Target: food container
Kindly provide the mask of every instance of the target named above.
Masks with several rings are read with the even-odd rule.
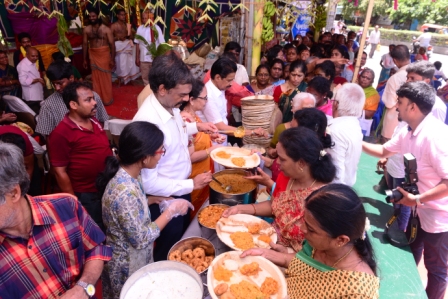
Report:
[[[176,272],[180,272],[189,276],[198,284],[200,292],[195,297],[191,294],[186,294],[188,299],[202,299],[204,291],[201,277],[196,272],[196,271],[187,265],[181,263],[169,261],[161,261],[152,263],[145,266],[138,270],[129,277],[123,287],[120,293],[120,299],[128,299],[132,297],[132,299],[147,298],[151,298],[149,293],[156,292],[166,292],[166,286],[159,284],[153,284],[153,288],[148,290],[148,294],[141,293],[141,287],[138,283],[138,281],[148,275],[164,271],[168,271],[171,273],[176,274]],[[179,287],[174,283],[170,283],[177,280],[173,275],[172,279],[167,276],[167,285],[171,287]],[[132,293],[136,291],[140,291],[139,296],[136,296]],[[196,286],[193,287],[197,290]]]
[[[245,193],[237,194],[230,194],[222,193],[213,189],[210,184],[210,191],[209,200],[210,204],[224,204],[229,206],[233,206],[239,204],[248,204],[255,203],[257,195],[257,186],[253,187],[255,188]],[[219,181],[219,174],[239,174],[245,177],[245,171],[241,169],[226,169],[213,174]]]
[[[197,214],[198,216],[198,222],[201,229],[202,235],[203,236],[209,236],[216,233],[216,228],[215,228],[208,226],[205,225],[200,222],[199,217],[202,211],[204,211],[207,207],[214,206],[229,208],[229,206],[224,204],[211,204],[207,206],[204,206],[199,210]]]
[[[167,258],[168,258],[173,251],[178,250],[182,253],[183,252],[189,249],[193,250],[195,248],[199,247],[204,249],[206,256],[216,256],[216,253],[214,245],[209,241],[206,239],[199,237],[190,237],[181,240],[174,244],[170,250],[169,251]],[[177,263],[182,264],[188,267],[193,271],[196,273],[196,271],[191,267],[187,265],[182,263],[176,262]],[[204,273],[208,270],[206,269],[200,273],[198,274],[202,274]]]

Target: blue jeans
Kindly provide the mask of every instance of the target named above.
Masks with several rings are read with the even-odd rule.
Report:
[[[405,206],[401,204],[397,203],[393,203],[394,211],[399,210],[400,212],[397,218],[397,222],[399,229],[405,231],[407,227],[411,212],[411,207]],[[389,175],[389,173],[386,173],[386,181],[389,188],[389,189],[393,189],[397,187],[398,186],[402,186],[402,183],[406,180],[403,178],[395,178]]]
[[[416,240],[410,245],[416,264],[420,262],[424,250],[424,265],[428,272],[427,276],[428,280],[426,291],[428,299],[443,299],[445,294],[448,280],[448,232],[436,233],[429,233],[423,230],[419,224]],[[410,228],[406,231],[410,233]]]

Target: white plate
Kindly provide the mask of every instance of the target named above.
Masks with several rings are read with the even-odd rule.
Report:
[[[234,250],[241,251],[242,249],[236,247],[230,237],[231,233],[222,230],[223,222],[228,220],[240,222],[251,223],[260,223],[261,227],[261,230],[266,229],[273,229],[271,225],[267,222],[257,217],[251,215],[245,214],[235,214],[237,215],[232,215],[227,218],[221,218],[218,222],[216,228],[216,232],[220,240],[228,246]],[[252,234],[254,240],[255,248],[258,248],[257,243],[259,242],[266,246],[263,248],[271,248],[267,243],[260,241],[256,241],[260,234]],[[270,237],[272,242],[275,243],[277,242],[277,234],[274,232]],[[243,226],[233,226],[231,230],[240,231],[244,231]]]
[[[251,150],[243,148],[233,147],[223,147],[217,148],[210,152],[210,157],[216,162],[226,167],[231,168],[237,168],[246,169],[258,167],[260,163],[260,157],[256,153],[250,154]],[[231,158],[241,157],[245,159],[245,167],[239,167],[232,163]],[[226,159],[218,157],[216,154],[221,151],[223,151],[230,155],[230,157]]]
[[[287,298],[287,285],[285,277],[279,268],[274,264],[265,258],[260,256],[248,256],[240,259],[241,252],[235,251],[230,251],[222,254],[214,259],[209,268],[207,275],[207,285],[211,298],[218,299],[214,292],[214,288],[224,281],[217,281],[212,274],[217,266],[222,265],[222,261],[230,259],[236,261],[240,266],[254,262],[257,262],[262,271],[259,272],[257,277],[250,276],[250,280],[247,276],[242,275],[238,270],[234,271],[232,276],[229,282],[225,282],[230,286],[232,284],[236,284],[243,280],[246,280],[256,284],[259,288],[267,276],[276,280],[280,286],[277,294],[270,296],[270,299],[282,299]]]

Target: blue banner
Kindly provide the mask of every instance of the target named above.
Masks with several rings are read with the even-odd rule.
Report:
[[[311,21],[311,17],[309,14],[305,13],[301,13],[297,18],[295,23],[294,24],[291,29],[291,32],[294,40],[297,35],[305,36],[306,34],[309,30],[309,25]]]

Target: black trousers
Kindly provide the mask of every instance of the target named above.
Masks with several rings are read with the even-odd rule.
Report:
[[[179,241],[184,233],[188,227],[190,220],[190,209],[187,214],[183,216],[179,216],[175,218],[170,221],[161,232],[159,237],[156,239],[155,244],[153,255],[155,262],[163,260],[167,260],[167,256],[169,251],[174,244]],[[161,215],[159,205],[157,204],[153,204],[149,206],[151,216],[151,220],[154,221]],[[174,198],[182,198],[187,200],[191,203],[191,194],[187,194],[180,196],[171,196]]]
[[[104,233],[105,233],[105,227],[103,223],[102,216],[102,207],[101,200],[97,192],[93,193],[85,193],[75,192],[75,194],[82,205],[91,217]]]

